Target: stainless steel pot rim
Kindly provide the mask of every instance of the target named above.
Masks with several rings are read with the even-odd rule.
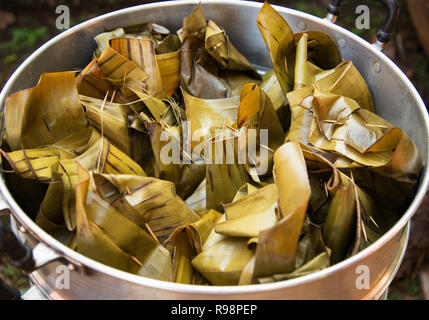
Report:
[[[357,262],[378,249],[388,240],[394,236],[398,230],[402,229],[411,218],[424,198],[429,185],[429,171],[426,163],[421,178],[419,188],[413,200],[407,210],[394,226],[372,245],[353,256],[321,271],[297,278],[273,283],[238,286],[202,286],[172,283],[143,277],[115,269],[84,256],[64,245],[40,228],[21,208],[15,200],[6,185],[3,175],[0,180],[0,192],[17,220],[37,239],[45,243],[71,261],[77,262],[111,276],[117,277],[122,280],[165,290],[184,293],[237,294],[249,292],[259,292],[298,285],[315,280],[322,277],[327,277],[350,264]],[[214,3],[218,5],[228,4],[249,6],[259,8],[263,4],[249,1],[233,0],[175,0],[170,1],[146,4],[115,11],[89,20],[74,27],[62,33],[49,41],[27,58],[8,80],[0,95],[0,102],[3,106],[8,91],[21,71],[32,62],[36,55],[41,54],[55,42],[66,37],[80,29],[98,23],[103,19],[119,14],[124,14],[150,7],[165,8],[183,5]],[[424,118],[425,123],[429,124],[429,117],[424,104],[417,91],[405,74],[386,56],[369,43],[351,32],[328,21],[299,11],[279,6],[274,6],[279,12],[297,16],[307,20],[312,20],[329,28],[337,33],[356,41],[367,50],[375,54],[379,60],[389,65],[406,85],[417,104],[420,112]],[[427,131],[425,136],[429,136],[429,125],[423,129]],[[429,159],[429,150],[426,155],[421,155],[425,159]]]

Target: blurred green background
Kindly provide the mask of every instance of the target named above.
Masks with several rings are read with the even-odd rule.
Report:
[[[70,7],[71,21],[71,27],[99,15],[123,8],[156,1],[114,0],[15,0],[0,2],[0,90],[14,71],[28,56],[49,39],[62,32],[55,27],[57,16],[55,10],[58,5],[66,5]],[[385,52],[403,71],[411,80],[428,106],[429,100],[429,61],[425,52],[424,48],[429,48],[429,25],[424,22],[429,15],[429,0],[400,0],[400,16],[395,33]],[[424,270],[429,270],[429,255],[426,254],[429,247],[429,237],[426,230],[429,226],[429,219],[427,215],[429,208],[429,201],[427,197],[413,220],[410,243],[405,259],[397,276],[389,289],[389,299],[429,299],[424,293],[424,282],[420,281]],[[378,27],[382,24],[385,18],[385,11],[379,0],[365,0],[351,1],[345,0],[344,10],[336,23],[371,42],[375,41]],[[312,14],[321,18],[325,17],[328,0],[271,0],[270,3],[288,7]],[[9,264],[0,255],[0,275],[11,284],[25,291],[29,284],[26,276]],[[361,4],[369,5],[370,11],[370,30],[360,30],[356,28],[355,21],[359,14],[355,14],[355,8]]]

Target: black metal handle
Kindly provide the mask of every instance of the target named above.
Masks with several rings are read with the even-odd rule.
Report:
[[[395,27],[399,13],[399,6],[397,0],[379,0],[384,4],[388,12],[385,20],[382,26],[377,33],[377,39],[382,43],[387,43],[390,39]],[[340,11],[343,0],[332,0],[328,7],[327,12],[335,16],[338,16]]]
[[[33,258],[33,254],[31,249],[20,242],[19,240],[10,228],[9,224],[4,221],[3,217],[0,217],[0,255],[4,255],[8,259],[9,263],[16,267],[25,271],[30,272],[34,270],[35,262]],[[11,287],[4,281],[0,277],[0,300],[19,300],[21,297],[19,290]]]
[[[35,262],[33,258],[33,254],[31,249],[23,244],[16,236],[12,231],[7,223],[0,218],[0,254],[3,254],[8,259],[9,263],[16,267],[25,271],[29,272],[33,271],[35,266]]]

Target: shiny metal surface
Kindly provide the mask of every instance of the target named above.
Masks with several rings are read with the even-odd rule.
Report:
[[[322,271],[299,278],[270,284],[228,287],[215,287],[182,285],[149,279],[122,272],[91,260],[64,246],[42,230],[24,213],[9,191],[2,176],[0,180],[0,190],[18,225],[23,225],[27,231],[22,237],[32,248],[42,241],[64,259],[52,262],[32,274],[32,278],[43,292],[51,299],[339,299],[366,299],[379,298],[388,286],[399,265],[407,244],[408,230],[407,224],[425,195],[429,181],[427,165],[429,157],[428,145],[429,121],[426,109],[418,93],[407,78],[392,61],[370,44],[353,34],[325,20],[287,8],[276,7],[295,32],[306,30],[317,30],[330,34],[337,43],[344,59],[352,60],[367,82],[373,95],[378,113],[412,137],[421,152],[425,165],[418,192],[407,210],[397,224],[373,245],[354,256]],[[89,62],[96,45],[92,37],[101,32],[121,26],[151,21],[155,21],[175,30],[181,26],[182,18],[188,14],[199,1],[188,0],[149,4],[118,11],[88,21],[63,33],[43,46],[25,61],[9,80],[0,95],[0,105],[3,109],[5,97],[16,91],[34,86],[43,72],[79,70]],[[213,1],[202,1],[206,16],[223,26],[238,49],[245,53],[251,62],[261,66],[270,67],[270,61],[263,39],[256,26],[256,19],[261,3],[217,0]],[[55,285],[58,275],[55,270],[65,262],[74,266],[70,271],[71,283],[70,289],[59,290]],[[356,289],[356,268],[362,265],[368,266],[370,271],[370,289]]]

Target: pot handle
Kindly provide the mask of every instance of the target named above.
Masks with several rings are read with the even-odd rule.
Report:
[[[2,219],[0,219],[0,254],[4,255],[12,265],[27,272],[32,272],[35,268],[35,261],[33,257],[33,253],[32,249],[23,244],[16,236],[12,231],[9,225]]]
[[[6,257],[10,264],[27,273],[30,273],[52,262],[60,260],[68,264],[68,262],[59,254],[41,242],[39,243],[32,249],[21,242],[13,232],[10,227],[9,223],[5,221],[3,214],[8,214],[8,212],[0,212],[0,254]],[[4,281],[0,278],[0,300],[13,300],[26,299],[25,295],[21,297],[19,290],[11,287]]]
[[[11,264],[16,267],[22,269],[27,272],[33,271],[35,265],[32,250],[20,242],[10,228],[8,224],[4,221],[3,217],[0,217],[0,255],[4,255]],[[0,300],[17,300],[21,299],[21,294],[18,290],[8,285],[4,280],[0,278]]]
[[[379,0],[384,4],[387,10],[387,15],[385,20],[382,26],[377,33],[377,41],[373,45],[382,52],[390,39],[395,27],[399,13],[399,6],[397,0]],[[328,13],[325,19],[335,23],[340,11],[343,0],[332,0],[329,5],[327,9]]]

